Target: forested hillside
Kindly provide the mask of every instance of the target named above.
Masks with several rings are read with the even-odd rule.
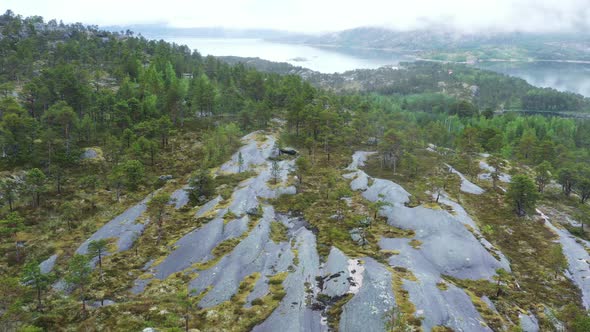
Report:
[[[349,73],[375,85],[363,93],[339,88],[337,83],[307,82],[299,76],[262,72],[242,64],[229,64],[174,44],[105,31],[89,26],[45,22],[39,17],[23,18],[8,12],[0,17],[0,201],[0,329],[10,331],[138,331],[149,328],[165,331],[277,331],[361,331],[519,331],[535,325],[543,331],[588,331],[590,324],[589,243],[590,205],[590,120],[493,113],[500,108],[587,111],[588,101],[580,96],[533,88],[523,81],[464,67],[422,63],[406,64],[403,68]]]
[[[317,87],[340,93],[374,93],[386,96],[411,96],[422,104],[413,110],[431,112],[436,110],[447,112],[449,107],[448,102],[439,103],[444,100],[455,102],[459,100],[469,100],[480,109],[533,111],[544,112],[581,112],[588,113],[590,109],[590,100],[579,94],[558,91],[550,88],[539,88],[528,84],[525,80],[485,70],[477,69],[463,65],[423,62],[401,63],[399,67],[384,67],[376,69],[360,69],[341,73],[325,74],[283,63],[276,63],[256,58],[220,57],[224,61],[233,64],[243,64],[262,71],[283,74],[296,74]]]
[[[505,32],[483,31],[458,31],[450,27],[440,26],[434,26],[421,29],[402,31],[376,27],[362,27],[314,36],[284,36],[275,38],[282,41],[336,47],[346,47],[364,49],[374,49],[389,50],[407,53],[426,59],[462,62],[467,62],[493,60],[517,61],[544,60],[575,60],[586,61],[590,59],[590,55],[586,46],[589,40],[588,35],[581,31],[565,33],[544,33],[509,31]]]

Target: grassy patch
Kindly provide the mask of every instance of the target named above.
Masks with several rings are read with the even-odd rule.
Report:
[[[413,326],[417,329],[420,329],[421,323],[421,318],[415,317],[416,307],[410,300],[409,293],[403,287],[403,280],[418,281],[411,272],[404,268],[398,267],[394,268],[387,266],[392,274],[392,288],[397,306],[400,314],[407,318],[407,323]]]
[[[276,243],[288,241],[287,232],[287,228],[282,223],[275,221],[274,221],[270,223],[270,237],[272,241]]]
[[[423,242],[419,240],[415,239],[413,239],[409,242],[410,246],[411,246],[415,249],[420,249],[421,246]]]
[[[346,294],[329,307],[327,311],[326,310],[327,315],[327,319],[329,328],[333,331],[337,332],[339,329],[340,318],[343,311],[344,305],[353,298],[354,294]]]

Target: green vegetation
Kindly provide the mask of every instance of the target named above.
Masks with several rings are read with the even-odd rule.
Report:
[[[527,214],[533,214],[535,211],[535,207],[538,197],[538,193],[532,180],[525,175],[515,175],[512,179],[510,186],[506,194],[507,198],[510,199],[516,214],[521,217],[525,216]]]
[[[101,240],[97,240],[91,241],[88,245],[88,250],[90,257],[96,257],[98,260],[98,264],[100,271],[101,275],[102,273],[102,265],[103,257],[108,250],[107,245],[108,247],[108,241],[105,239],[99,239]]]
[[[8,13],[0,17],[0,83],[7,92],[0,100],[0,202],[0,323],[17,322],[17,328],[55,330],[138,330],[146,328],[247,331],[270,315],[286,294],[282,284],[288,273],[246,276],[232,299],[205,310],[196,305],[209,290],[194,295],[187,290],[187,283],[203,270],[214,266],[257,226],[258,219],[251,215],[248,232],[220,243],[212,250],[213,258],[162,280],[153,280],[143,294],[133,295],[129,292],[134,280],[153,277],[142,267],[153,258],[155,267],[171,252],[179,238],[210,221],[212,213],[195,219],[195,210],[217,194],[224,198],[218,205],[228,207],[234,188],[257,173],[245,168],[244,156],[237,154],[237,174],[217,174],[217,168],[235,152],[243,134],[285,120],[285,124],[271,130],[282,146],[294,146],[300,153],[295,162],[296,193],[262,201],[275,207],[276,212],[302,216],[315,234],[321,261],[335,246],[351,258],[371,257],[389,268],[398,309],[387,313],[387,320],[394,329],[419,328],[421,321],[402,281],[418,281],[409,269],[388,266],[388,258],[400,252],[380,250],[380,238],[407,238],[414,250],[423,250],[413,231],[394,228],[378,212],[388,204],[383,201],[369,202],[342,176],[354,150],[377,151],[364,168],[370,176],[396,181],[412,194],[408,205],[453,211],[439,199],[447,196],[461,204],[474,219],[486,238],[510,259],[512,272],[499,271],[497,280],[459,280],[447,276],[437,285],[443,292],[452,284],[464,289],[491,328],[512,327],[520,312],[530,310],[538,314],[543,329],[552,324],[540,309],[545,306],[555,311],[569,328],[582,331],[589,321],[581,306],[578,289],[562,275],[566,262],[561,246],[554,244],[555,235],[535,219],[535,207],[560,211],[582,223],[576,234],[585,239],[590,191],[590,120],[493,112],[499,108],[586,111],[590,102],[580,96],[534,88],[522,81],[461,66],[426,63],[405,64],[403,70],[375,72],[367,93],[339,94],[316,88],[297,76],[262,73],[241,65],[229,65],[180,46],[78,25],[44,24],[39,17],[24,18]],[[88,255],[75,255],[77,247],[100,227],[150,194],[146,213],[136,221],[147,226],[128,251],[110,251],[108,239],[90,242]],[[448,171],[449,164],[486,191],[478,197],[460,192],[460,178]],[[178,211],[171,206],[170,193],[188,183],[190,204]],[[327,306],[328,324],[335,329],[349,294]],[[270,239],[278,243],[292,240],[283,223],[270,222]],[[260,278],[268,280],[269,292],[245,307],[247,298]],[[54,274],[41,274],[39,262],[54,254],[59,254]],[[278,185],[282,157],[270,163],[271,188]],[[483,158],[494,168],[490,182],[478,179]],[[73,290],[68,296],[48,287],[55,280],[63,280]],[[85,302],[112,299],[116,304],[87,310]],[[485,295],[493,301],[499,312],[495,315],[480,298]],[[513,177],[509,187],[500,181],[505,171]],[[225,222],[241,217],[227,212]],[[297,249],[293,249],[295,266],[300,264]],[[477,95],[463,84],[479,86]],[[345,91],[334,82],[331,91]],[[96,258],[98,272],[90,267]]]
[[[162,232],[164,220],[168,204],[170,201],[170,196],[165,193],[157,193],[148,203],[148,212],[152,217],[156,223],[158,230],[157,243],[159,243],[162,237]]]
[[[21,280],[25,285],[29,285],[35,289],[37,296],[37,309],[41,311],[42,305],[42,294],[47,288],[51,280],[49,276],[41,272],[38,262],[34,261],[31,261],[24,266]]]

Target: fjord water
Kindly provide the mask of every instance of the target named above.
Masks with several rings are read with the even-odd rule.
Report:
[[[199,38],[166,36],[162,39],[198,50],[203,55],[225,56],[254,57],[277,62],[286,62],[295,66],[300,66],[324,73],[343,72],[356,69],[371,69],[389,65],[396,65],[404,61],[414,61],[414,56],[379,50],[326,47],[316,47],[298,44],[285,44],[256,39],[208,38]],[[574,92],[590,97],[590,64],[555,62],[481,62],[476,64],[477,67],[494,71],[525,79],[530,84],[541,87],[550,87],[558,90]],[[160,38],[157,36],[148,36],[148,38]]]
[[[276,62],[285,62],[295,66],[300,66],[324,73],[342,72],[355,69],[370,69],[388,65],[394,65],[402,61],[411,61],[411,57],[391,53],[385,54],[370,52],[364,53],[334,48],[321,48],[295,44],[287,44],[271,42],[259,39],[210,38],[164,37],[165,40],[182,45],[186,45],[204,55],[250,57],[255,57]]]
[[[532,85],[543,87],[550,87],[562,91],[566,91],[578,93],[590,98],[590,64],[584,63],[552,62],[483,62],[476,65],[480,68],[495,71],[524,79]]]

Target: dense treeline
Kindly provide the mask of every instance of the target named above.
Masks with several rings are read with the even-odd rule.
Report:
[[[293,92],[313,94],[312,89],[296,77],[284,77],[262,74],[242,66],[229,66],[211,57],[204,58],[197,52],[192,52],[186,47],[135,37],[129,32],[123,35],[104,32],[93,27],[57,24],[53,21],[43,25],[41,17],[34,17],[23,19],[8,12],[1,17],[0,62],[0,79],[4,96],[0,103],[2,162],[5,167],[20,166],[50,167],[54,164],[65,166],[77,161],[82,147],[97,145],[142,151],[151,151],[166,147],[170,133],[176,128],[181,128],[186,122],[216,114],[229,114],[239,117],[244,129],[265,126],[274,109],[305,103],[307,97],[294,97]]]
[[[54,20],[44,24],[40,17],[21,18],[8,12],[0,18],[2,38],[0,76],[5,97],[0,101],[1,162],[4,167],[35,167],[57,181],[58,189],[65,169],[77,165],[84,147],[101,146],[113,170],[120,169],[119,163],[139,162],[142,167],[154,165],[159,151],[167,148],[169,136],[186,125],[222,115],[236,121],[243,130],[265,127],[272,116],[285,114],[290,129],[298,140],[311,151],[323,151],[329,155],[336,145],[360,143],[364,140],[384,141],[393,128],[400,150],[395,160],[412,153],[413,147],[431,143],[461,150],[465,141],[469,141],[469,153],[486,152],[519,159],[532,166],[547,160],[554,169],[579,168],[588,161],[589,128],[587,122],[568,119],[506,115],[495,117],[491,108],[481,109],[478,103],[489,104],[499,100],[520,102],[551,110],[582,107],[587,101],[579,96],[543,89],[532,89],[526,82],[487,72],[456,66],[450,71],[433,62],[407,65],[413,70],[398,70],[400,77],[391,87],[395,92],[393,97],[333,95],[316,89],[297,76],[264,74],[241,65],[230,66],[212,57],[203,58],[198,52],[191,52],[187,47],[136,37],[129,31],[123,34],[105,32],[93,27],[57,24]],[[474,101],[435,92],[441,81],[473,82],[479,86]],[[214,165],[224,153],[219,138],[206,140],[204,167]],[[213,135],[235,137],[240,129],[230,128]],[[494,89],[508,84],[511,89]],[[408,142],[409,148],[403,149],[404,142]],[[516,96],[526,94],[522,101]]]
[[[389,96],[405,96],[409,95],[426,96],[425,103],[430,103],[431,107],[422,110],[429,111],[437,104],[427,98],[435,94],[440,94],[460,100],[468,100],[482,110],[489,109],[495,110],[510,109],[536,111],[560,111],[585,112],[590,110],[590,99],[578,94],[566,92],[561,92],[551,88],[540,88],[532,86],[524,80],[495,72],[474,68],[470,66],[421,61],[423,62],[401,63],[399,68],[384,67],[376,69],[359,69],[342,73],[326,74],[303,72],[307,80],[320,87],[344,93],[362,92],[367,93],[376,93]],[[268,69],[264,62],[260,64],[255,64],[257,68]],[[301,70],[296,67],[290,67],[295,71]]]

